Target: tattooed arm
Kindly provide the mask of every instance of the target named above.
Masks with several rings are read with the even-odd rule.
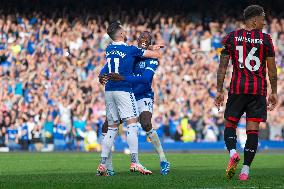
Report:
[[[217,74],[217,93],[215,99],[215,104],[219,110],[221,106],[222,106],[224,101],[223,86],[224,81],[229,60],[230,56],[225,54],[221,54],[220,58],[220,62]]]
[[[272,110],[276,107],[278,103],[277,88],[277,71],[275,61],[275,57],[267,57],[267,64],[268,72],[271,88],[272,94],[269,96],[268,101],[268,110]]]
[[[228,33],[230,34],[226,35],[222,42],[223,46],[223,48],[221,52],[220,61],[219,67],[217,73],[217,93],[215,99],[215,104],[218,109],[219,111],[220,109],[220,107],[223,106],[224,98],[223,89],[223,85],[227,69],[230,57],[232,46],[231,47],[232,41],[231,42],[232,37],[232,33]]]
[[[268,74],[271,86],[272,94],[277,94],[277,71],[275,61],[275,57],[267,57],[267,62]]]
[[[227,69],[229,61],[230,56],[228,55],[221,54],[220,58],[220,62],[217,74],[217,92],[223,92],[223,85]]]

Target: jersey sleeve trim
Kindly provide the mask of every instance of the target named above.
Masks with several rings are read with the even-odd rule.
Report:
[[[222,42],[223,47],[221,53],[223,55],[230,55],[231,46],[230,42],[231,42],[232,31],[231,33],[228,33],[224,38]]]
[[[153,71],[155,74],[155,70],[152,68],[149,67],[145,68],[145,69]]]

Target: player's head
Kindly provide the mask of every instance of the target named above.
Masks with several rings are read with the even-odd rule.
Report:
[[[265,13],[263,7],[262,7],[258,5],[251,5],[247,7],[246,7],[243,14],[246,25],[248,25],[253,28],[262,30],[265,24],[264,22],[265,20]]]
[[[115,21],[113,22],[109,25],[107,29],[107,33],[112,40],[115,41],[125,41],[127,40],[126,36],[126,32],[125,31],[121,25],[120,23],[121,22]]]
[[[151,32],[145,31],[141,33],[138,39],[138,47],[145,49],[149,49],[147,48],[151,45],[152,39],[152,37],[150,33]]]

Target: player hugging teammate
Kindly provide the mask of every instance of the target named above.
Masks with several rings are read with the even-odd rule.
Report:
[[[247,138],[244,150],[244,160],[243,167],[239,176],[240,180],[249,180],[249,169],[257,150],[258,144],[258,132],[260,122],[265,122],[267,117],[267,108],[272,111],[278,103],[277,90],[277,72],[275,62],[275,54],[273,45],[270,35],[261,32],[264,26],[265,14],[263,8],[257,5],[251,5],[246,8],[243,14],[245,22],[245,28],[231,32],[224,38],[223,43],[224,47],[221,53],[219,69],[217,75],[217,93],[215,101],[215,105],[219,108],[223,105],[224,98],[223,89],[223,84],[229,60],[232,59],[233,70],[225,112],[225,122],[224,139],[228,150],[230,154],[230,158],[226,173],[227,178],[231,179],[234,176],[238,162],[240,161],[240,157],[236,150],[237,137],[236,130],[238,122],[242,115],[246,112],[246,128]],[[268,99],[268,107],[266,100],[267,90],[266,71],[267,67],[271,88],[271,93]]]
[[[106,102],[107,120],[104,125],[103,130],[103,137],[102,145],[101,162],[97,170],[97,175],[104,176],[109,176],[114,175],[114,171],[112,167],[112,156],[111,149],[118,131],[120,120],[126,122],[127,126],[127,143],[128,143],[131,155],[131,160],[130,171],[135,172],[137,171],[143,174],[151,174],[153,173],[140,164],[138,157],[138,115],[139,117],[139,121],[142,127],[147,133],[147,135],[151,140],[160,158],[161,174],[165,175],[168,174],[170,164],[166,159],[156,131],[152,127],[151,122],[153,107],[153,100],[154,94],[151,87],[153,77],[158,65],[158,59],[161,54],[157,51],[160,46],[151,46],[156,51],[148,50],[151,43],[151,35],[147,32],[142,33],[138,40],[138,45],[140,48],[133,46],[129,46],[123,41],[126,41],[126,33],[118,22],[113,22],[107,29],[108,34],[114,42],[107,47],[106,52],[106,57],[107,63],[100,73],[100,83],[106,84]]]

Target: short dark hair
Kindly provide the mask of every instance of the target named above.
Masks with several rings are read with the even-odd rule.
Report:
[[[258,5],[251,5],[249,6],[244,9],[243,16],[245,21],[250,19],[251,18],[258,16],[264,15],[264,11],[263,7],[262,7]]]
[[[115,40],[116,35],[117,31],[119,31],[122,27],[121,28],[121,23],[119,21],[115,21],[111,23],[110,24],[107,29],[107,33],[112,40]]]
[[[142,39],[140,38],[147,38],[150,40],[150,44],[152,40],[152,36],[150,32],[148,31],[143,31],[140,35],[138,39],[138,41]]]

